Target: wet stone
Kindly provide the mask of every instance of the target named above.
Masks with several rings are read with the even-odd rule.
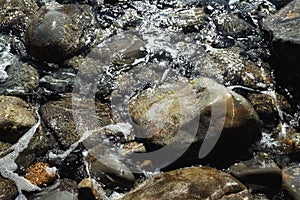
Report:
[[[42,106],[40,112],[41,110],[41,115],[46,125],[54,134],[62,148],[67,149],[75,142],[80,138],[83,132],[79,133],[77,129],[80,128],[85,128],[85,126],[92,129],[101,128],[99,127],[94,127],[87,124],[76,124],[72,115],[78,112],[81,114],[88,117],[92,112],[94,112],[93,108],[88,107],[90,103],[78,105],[77,109],[72,106],[72,98],[63,98],[57,101],[49,102]],[[96,112],[99,124],[96,124],[102,127],[111,123],[112,123],[110,109],[105,105],[99,102],[96,102],[96,108],[95,112]],[[86,100],[90,102],[93,100]]]
[[[89,178],[85,178],[78,184],[79,194],[78,198],[79,200],[90,199],[96,199],[101,200],[103,199],[102,196],[106,195],[103,189],[99,183],[98,183],[93,179]]]
[[[221,117],[224,116],[223,127],[221,119],[215,122],[215,130],[219,129],[221,136],[218,144],[223,145],[230,145],[237,146],[242,145],[247,146],[258,140],[260,136],[259,119],[257,114],[247,100],[241,96],[210,79],[202,77],[190,81],[184,78],[180,79],[175,83],[165,83],[160,86],[153,89],[150,88],[142,92],[130,101],[128,107],[131,118],[140,131],[142,135],[136,137],[143,137],[150,142],[154,144],[164,146],[176,141],[179,146],[203,141],[211,118],[212,107],[218,108],[213,115]]]
[[[4,156],[5,156],[7,151],[5,150],[9,149],[12,145],[9,143],[5,143],[0,141],[0,158]]]
[[[229,168],[227,172],[229,173],[253,190],[257,190],[264,191],[272,189],[277,189],[278,191],[281,187],[282,181],[280,168],[276,164],[267,154],[263,153],[258,153],[250,160],[241,162],[235,164]]]
[[[33,0],[2,0],[0,3],[0,31],[3,32],[16,34],[20,36],[26,29],[27,25],[34,16],[37,11],[38,7],[35,1]]]
[[[300,175],[300,168],[298,165],[294,165],[294,166],[287,167],[283,169],[282,173],[283,181],[283,187],[295,200],[300,198],[300,181],[299,183]]]
[[[23,96],[29,94],[35,90],[38,87],[39,83],[39,75],[36,69],[34,68],[30,65],[26,63],[24,63],[20,61],[15,61],[13,64],[6,69],[6,72],[8,76],[6,81],[0,83],[0,94],[5,95],[10,95]]]
[[[217,15],[216,22],[217,30],[221,32],[224,35],[234,37],[234,38],[245,37],[254,33],[255,29],[254,27],[245,21],[241,19],[236,15],[230,14],[222,14],[218,16]]]
[[[269,32],[272,36],[272,49],[273,53],[281,63],[282,65],[281,67],[285,69],[290,67],[293,70],[298,73],[300,73],[299,64],[300,60],[299,56],[300,46],[300,34],[299,36],[300,28],[300,17],[299,19],[300,11],[300,0],[296,0],[291,2],[277,13],[268,17],[264,21],[264,29]]]
[[[0,140],[3,142],[16,143],[22,135],[28,131],[31,127],[35,125],[36,121],[34,113],[26,102],[19,98],[10,96],[0,96]]]
[[[120,158],[121,156],[117,154],[113,154],[109,151],[107,151],[106,147],[101,145],[101,144],[89,150],[90,153],[87,159],[90,167],[90,173],[95,180],[98,180],[106,186],[109,187],[113,187],[128,188],[132,187],[135,181],[135,177],[129,168],[124,164]]]
[[[39,76],[36,70],[30,65],[19,60],[17,56],[11,53],[13,49],[13,45],[11,40],[15,40],[11,37],[9,37],[0,35],[0,57],[1,61],[0,68],[0,94],[5,95],[25,95],[31,92],[38,86],[39,80]]]
[[[250,93],[249,95],[248,93],[248,98],[251,103],[254,107],[254,108],[259,115],[261,120],[262,120],[267,123],[277,124],[279,119],[278,111],[275,104],[276,103],[275,101],[270,95],[257,93]]]
[[[185,168],[155,175],[147,179],[130,192],[120,199],[127,200],[133,200],[137,199],[141,200],[168,199],[210,199],[214,200],[237,199],[243,199],[252,198],[250,193],[244,185],[230,175],[212,168],[206,167],[197,167],[193,168]]]
[[[16,186],[14,182],[10,180],[6,179],[4,179],[1,175],[0,177],[0,197],[3,199],[7,200],[11,200],[15,199],[18,195],[18,191]]]
[[[73,69],[69,68],[64,68],[60,69],[56,70],[58,71],[49,72],[49,74],[45,76],[43,76],[40,80],[40,87],[41,87],[48,93],[42,93],[47,95],[50,91],[50,96],[54,95],[55,94],[62,94],[68,92],[72,92],[74,81],[77,72]]]
[[[59,184],[55,187],[49,187],[45,189],[41,192],[29,197],[28,199],[31,200],[74,200],[78,200],[78,191],[76,182],[68,179],[62,179]]]
[[[84,49],[89,47],[93,40],[95,30],[92,27],[94,23],[92,12],[90,7],[86,5],[82,5],[68,4],[66,5],[52,4],[52,7],[46,6],[40,9],[38,15],[30,24],[27,29],[25,39],[25,43],[28,53],[37,59],[50,62],[60,62],[75,55]]]

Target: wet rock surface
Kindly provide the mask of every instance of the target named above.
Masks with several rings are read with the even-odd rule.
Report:
[[[299,35],[300,29],[299,27],[300,21],[299,17],[300,13],[300,2],[297,0],[291,2],[277,13],[274,15],[267,18],[264,22],[264,26],[267,31],[269,31],[273,38],[272,43],[272,49],[277,58],[281,61],[283,68],[291,68],[299,74],[299,69],[298,65],[299,61],[299,57],[297,52],[299,52],[300,44],[299,46],[300,40]]]
[[[15,199],[18,195],[17,187],[16,186],[13,181],[6,179],[4,179],[1,175],[0,177],[0,194],[1,198],[6,199]]]
[[[247,198],[251,199],[251,195],[245,186],[228,174],[211,168],[206,167],[198,168],[186,168],[174,171],[163,173],[159,175],[155,175],[139,185],[132,191],[125,195],[122,199],[126,200],[141,199],[164,199],[168,198],[177,199],[207,199],[205,198],[214,199],[240,199]]]
[[[228,171],[229,173],[252,189],[255,190],[264,190],[272,188],[279,189],[282,183],[281,172],[280,168],[276,164],[267,154],[259,153],[253,157],[253,159],[243,162],[238,163],[230,167]]]
[[[22,1],[16,0],[4,0],[0,2],[0,22],[0,31],[3,32],[11,33],[19,35],[21,35],[29,22],[34,16],[37,11],[38,7],[35,1],[33,0],[20,0]]]
[[[52,188],[48,188],[43,191],[28,198],[30,200],[43,200],[41,199],[51,200],[55,199],[60,200],[76,200],[78,196],[78,191],[76,182],[71,180],[65,179],[61,179],[63,180],[60,180],[59,184]]]
[[[291,166],[283,169],[282,173],[283,179],[283,187],[294,199],[298,199],[300,197],[299,180],[299,173],[300,169],[299,166]]]
[[[58,101],[49,102],[41,107],[41,115],[43,118],[47,127],[53,132],[59,143],[64,149],[67,149],[75,142],[81,137],[80,133],[76,132],[76,126],[79,126],[74,121],[73,117],[72,102],[72,98],[65,98]],[[105,105],[99,102],[96,107],[96,111],[98,115],[100,122],[100,126],[104,126],[113,122],[110,117],[110,109]],[[87,114],[91,112],[91,108],[85,107],[84,109],[84,105],[80,105],[78,112],[84,112]],[[98,127],[93,127],[96,128]]]
[[[224,117],[222,125],[218,124],[214,125],[218,130],[218,126],[222,126],[220,133],[215,132],[211,134],[220,134],[220,138],[219,142],[224,145],[250,145],[260,138],[259,118],[253,108],[246,99],[232,91],[228,90],[211,79],[203,78],[198,78],[190,81],[186,79],[180,80],[175,83],[166,84],[161,87],[154,88],[154,91],[150,89],[143,92],[129,103],[129,112],[133,121],[143,129],[142,134],[153,143],[157,145],[168,145],[175,141],[182,144],[186,143],[190,144],[196,142],[203,141],[205,136],[214,107],[224,107],[224,109],[219,109],[214,115],[220,118]]]
[[[50,7],[44,7],[39,10],[38,17],[31,22],[26,32],[26,46],[29,53],[35,58],[51,62],[58,62],[70,57],[89,45],[92,40],[92,34],[89,29],[93,24],[93,16],[90,7],[71,4],[61,6],[61,5],[54,4]]]
[[[18,141],[19,138],[34,125],[35,125],[36,121],[34,113],[26,102],[19,98],[11,96],[0,96],[0,121],[1,133],[0,140],[3,142],[8,142],[13,144]]]
[[[299,116],[299,73],[298,66],[299,0],[247,0],[243,1],[151,0],[142,1],[92,0],[41,0],[33,1],[13,0],[0,0],[0,95],[0,117],[0,199],[72,199],[76,200],[99,199],[240,199],[275,200],[279,199],[294,200],[299,198],[297,183],[300,151]],[[228,168],[232,176],[222,171]],[[203,167],[185,168],[200,165],[214,168]],[[46,181],[49,174],[53,175]]]

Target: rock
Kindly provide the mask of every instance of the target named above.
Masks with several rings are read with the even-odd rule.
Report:
[[[272,49],[273,53],[282,64],[282,67],[286,68],[291,67],[295,72],[300,73],[299,63],[300,59],[298,52],[300,51],[300,34],[299,36],[300,28],[300,17],[299,19],[300,11],[300,0],[296,0],[291,2],[277,13],[274,15],[272,15],[264,20],[264,29],[269,32],[272,36]]]
[[[25,30],[27,25],[34,16],[37,11],[38,7],[34,0],[1,0],[0,5],[0,31],[3,32],[12,33],[21,36],[22,34]]]
[[[55,181],[57,177],[56,173],[57,171],[58,170],[54,167],[51,168],[49,164],[47,163],[37,162],[29,167],[28,172],[26,175],[26,179],[30,181],[33,184],[39,186],[44,186],[49,185]]]
[[[0,178],[0,196],[2,199],[9,200],[14,200],[18,195],[18,191],[16,186],[14,182],[10,180],[6,179],[4,179],[1,175]]]
[[[235,38],[244,37],[248,37],[246,36],[251,35],[255,32],[255,28],[251,25],[245,21],[241,19],[236,15],[232,14],[221,14],[216,17],[215,23],[217,27],[217,30],[221,32],[221,34],[228,36],[230,36]]]
[[[43,94],[48,96],[52,96],[69,92],[72,92],[75,76],[76,78],[76,72],[74,69],[68,68],[62,68],[55,71],[50,72],[45,76],[40,79],[40,85],[41,89],[44,89],[41,91],[47,91],[41,94]]]
[[[34,113],[30,108],[28,104],[19,98],[10,96],[0,96],[0,140],[3,142],[16,143],[23,134],[27,132],[30,128],[36,124],[35,114]]]
[[[252,199],[251,195],[247,188],[234,178],[228,174],[209,167],[197,167],[195,168],[186,168],[159,174],[149,178],[123,197],[122,200],[133,200],[137,199],[141,200],[178,199],[210,199],[214,200],[237,199]]]
[[[30,140],[28,147],[22,152],[20,153],[18,157],[15,161],[19,168],[17,172],[19,173],[17,174],[25,174],[30,165],[32,165],[34,161],[39,159],[45,155],[50,149],[58,149],[58,144],[55,139],[53,135],[51,133],[47,132],[43,126],[40,126],[37,130],[37,131]]]
[[[29,65],[29,64],[21,62],[22,61],[16,61],[10,66],[9,66],[6,70],[8,77],[6,81],[2,83],[0,83],[0,94],[5,95],[9,95],[22,96],[27,95],[33,92],[33,90],[37,88],[39,84],[39,75],[36,69]]]
[[[189,28],[192,29],[200,29],[204,24],[204,18],[205,14],[203,8],[197,7],[190,7],[192,8],[185,9],[181,8],[172,10],[169,14],[168,16],[169,20],[170,21],[172,26],[183,29],[184,30]]]
[[[86,5],[81,5],[69,4],[65,5],[51,4],[52,6],[46,6],[41,8],[37,16],[30,24],[27,29],[25,37],[25,45],[30,55],[40,60],[50,62],[60,62],[75,55],[84,49],[89,47],[93,40],[94,32],[93,28],[94,22],[92,12],[90,7]]]
[[[13,47],[12,45],[14,38],[0,35],[0,58],[1,62],[0,67],[0,94],[5,95],[25,95],[31,92],[38,86],[39,82],[39,76],[36,70],[30,65],[19,60],[17,56],[11,53]]]
[[[12,145],[9,143],[0,142],[0,158],[1,158],[7,154],[7,151]]]
[[[160,86],[153,89],[148,89],[141,92],[137,97],[130,101],[128,107],[131,118],[136,125],[140,127],[144,138],[155,145],[164,146],[176,141],[181,145],[191,144],[197,142],[202,142],[206,134],[207,129],[211,119],[211,112],[213,107],[218,108],[215,114],[221,118],[222,114],[224,117],[224,125],[218,128],[222,131],[218,144],[234,146],[249,146],[260,138],[259,118],[253,108],[246,99],[232,91],[210,79],[202,77],[190,81],[183,78],[174,83],[165,83]],[[214,123],[215,128],[222,125],[221,119]]]
[[[70,179],[79,182],[85,177],[89,175],[87,174],[86,170],[86,167],[83,162],[82,157],[82,152],[77,152],[79,153],[72,153],[66,157],[64,158],[57,157],[53,156],[49,156],[49,163],[54,166],[58,166],[57,167],[59,171],[59,174],[61,178]],[[65,151],[53,151],[50,153],[62,153]]]
[[[79,200],[82,199],[82,200],[87,199],[96,199],[101,200],[104,198],[101,198],[105,195],[105,191],[104,190],[99,183],[97,183],[94,179],[86,178],[85,178],[78,184],[79,194],[78,198]]]
[[[300,198],[300,181],[299,183],[300,175],[300,168],[298,165],[294,165],[294,166],[287,167],[283,169],[282,173],[283,181],[283,187],[295,200]]]
[[[53,101],[47,103],[41,107],[41,115],[44,121],[46,126],[53,132],[59,143],[64,149],[69,149],[70,145],[77,141],[81,135],[75,130],[81,125],[75,123],[73,118],[73,114],[77,112],[81,112],[88,116],[90,112],[93,112],[92,108],[86,107],[84,106],[89,106],[89,104],[84,105],[79,105],[78,109],[72,108],[72,98],[64,98],[57,101]],[[96,101],[96,112],[98,116],[99,125],[102,127],[112,123],[110,109],[105,105]],[[99,128],[98,126],[93,128]]]
[[[53,189],[53,186],[50,186],[46,188],[41,192],[33,195],[28,198],[30,200],[74,200],[78,200],[78,191],[76,182],[68,179],[61,179],[58,185],[56,185]]]
[[[90,173],[93,178],[100,181],[108,187],[113,187],[128,188],[132,187],[135,181],[135,178],[133,174],[130,169],[123,164],[120,158],[117,154],[114,155],[103,146],[99,145],[90,150],[90,153],[87,159],[90,167]]]
[[[277,9],[281,9],[282,8],[292,1],[293,0],[268,0],[275,5]]]
[[[269,95],[265,94],[254,93],[250,93],[249,95],[248,93],[248,98],[251,103],[256,111],[259,115],[261,120],[262,120],[267,123],[278,124],[279,120],[278,122],[279,118],[278,111],[275,104],[276,104],[275,100]]]
[[[250,61],[246,60],[240,55],[242,51],[238,48],[228,48],[226,49],[209,49],[205,52],[195,52],[195,57],[191,58],[192,62],[195,66],[192,73],[195,76],[199,76],[199,75],[215,79],[218,82],[227,86],[241,85],[253,89],[265,90],[268,88],[273,88],[275,83],[271,76],[271,74],[266,64],[260,64],[260,66]],[[181,51],[186,51],[187,49],[185,48]]]
[[[239,180],[244,184],[249,187],[254,191],[260,190],[265,191],[273,189],[278,190],[281,188],[282,181],[281,174],[281,170],[275,163],[267,154],[263,153],[257,153],[254,158],[250,160],[237,163],[230,167],[227,172],[229,173]]]

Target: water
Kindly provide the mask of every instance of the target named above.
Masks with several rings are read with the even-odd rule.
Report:
[[[10,52],[11,48],[10,44],[5,40],[8,39],[0,35],[0,71],[0,83],[5,81],[8,79],[8,75],[6,71],[5,71],[7,67],[13,64],[16,60],[16,56],[15,56]]]
[[[31,139],[40,125],[41,121],[38,111],[39,108],[36,108],[36,114],[38,118],[38,119],[37,123],[22,136],[17,143],[10,147],[11,152],[7,155],[1,158],[0,159],[0,172],[3,177],[13,180],[15,182],[18,189],[19,195],[16,200],[23,200],[27,198],[22,194],[22,190],[25,191],[31,192],[32,191],[39,191],[42,189],[35,185],[34,185],[28,181],[28,180],[14,172],[17,168],[17,164],[15,162],[16,158],[18,157],[20,153],[26,149]]]
[[[264,54],[268,54],[265,41],[261,37],[259,28],[260,18],[268,15],[276,11],[275,6],[265,0],[251,0],[241,1],[237,0],[221,1],[209,1],[203,2],[203,9],[198,7],[198,1],[184,1],[180,0],[174,1],[144,0],[146,1],[133,1],[129,3],[130,8],[125,9],[122,20],[115,19],[117,15],[106,15],[107,24],[100,24],[104,27],[108,27],[112,24],[110,28],[97,32],[103,34],[103,38],[107,38],[114,34],[122,34],[128,20],[138,27],[129,29],[136,34],[145,42],[145,46],[143,50],[148,54],[145,57],[136,59],[132,65],[153,63],[163,70],[160,77],[155,83],[159,85],[163,84],[170,75],[176,70],[177,75],[182,75],[193,79],[193,75],[189,70],[197,65],[195,58],[204,56],[208,54],[212,56],[219,54],[222,62],[227,64],[227,69],[237,73],[245,67],[242,63],[242,60],[226,49],[218,48],[223,42],[234,40],[237,46],[245,51],[254,51],[255,58],[259,57],[259,48],[265,49]],[[17,168],[15,161],[19,154],[27,147],[30,140],[35,133],[41,121],[39,114],[37,113],[38,121],[18,142],[5,152],[0,154],[4,155],[0,160],[0,171],[1,175],[16,182],[19,193],[18,200],[25,200],[26,198],[21,191],[39,191],[42,189],[33,185],[23,177],[14,172]],[[255,33],[246,37],[236,38],[229,36],[222,38],[214,21],[219,15],[228,14],[237,14],[255,27]],[[296,112],[295,116],[291,116],[280,109],[276,95],[275,86],[269,86],[263,82],[258,83],[258,88],[266,88],[263,90],[255,89],[239,85],[235,85],[229,81],[224,83],[230,90],[239,89],[251,92],[265,94],[269,96],[274,100],[280,122],[282,128],[278,138],[285,139],[288,126],[298,126],[299,117]],[[113,132],[120,132],[124,135],[126,140],[130,138],[132,131],[131,125],[127,123],[117,123],[94,130],[86,131],[77,142],[71,145],[69,149],[60,154],[50,152],[49,158],[63,160],[78,148],[79,144],[85,141],[94,133],[108,129]],[[11,53],[11,46],[4,37],[0,35],[0,83],[5,81],[9,78],[6,69],[17,61],[17,56]],[[267,149],[275,148],[280,145],[278,141],[272,137],[270,130],[264,130],[262,134],[260,145]],[[89,170],[88,164],[85,159],[88,151],[82,152],[84,160],[83,164],[89,177],[91,176]],[[107,199],[119,199],[124,194],[114,191],[110,197],[103,196]],[[148,177],[161,172],[158,170],[154,172],[143,171],[143,176]],[[54,5],[54,1],[48,0],[41,0],[40,4],[46,4],[50,7]],[[117,155],[119,148],[114,148],[110,144],[112,155]],[[95,5],[102,5],[102,0],[91,1]],[[108,70],[106,70],[107,75],[114,78],[115,74]],[[255,78],[252,73],[245,73],[251,79]],[[202,14],[206,14],[206,21],[201,21]],[[192,25],[187,24],[185,18],[193,18],[189,21]],[[127,103],[132,93],[124,98]],[[261,72],[264,76],[264,68],[261,66]],[[289,121],[286,120],[287,116],[293,120]],[[215,66],[210,66],[210,63],[207,63],[207,68]],[[115,12],[121,12],[117,8]],[[103,43],[98,45],[99,49]],[[111,61],[107,59],[104,63]],[[286,89],[287,97],[289,95]],[[199,24],[194,26],[193,23]]]

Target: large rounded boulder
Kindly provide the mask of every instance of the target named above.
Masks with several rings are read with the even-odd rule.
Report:
[[[46,6],[41,8],[37,16],[30,24],[27,29],[25,38],[26,42],[26,47],[29,54],[37,59],[49,62],[60,62],[74,55],[90,45],[92,40],[93,35],[92,27],[94,24],[94,20],[90,6],[70,4],[64,5],[54,4],[51,6]]]
[[[130,116],[140,134],[137,138],[142,137],[152,144],[160,146],[165,146],[175,142],[181,145],[185,145],[199,142],[203,142],[204,138],[220,137],[217,144],[227,146],[249,146],[260,138],[260,125],[259,118],[252,106],[244,97],[208,78],[202,77],[192,80],[181,78],[177,81],[169,83],[165,83],[160,86],[142,91],[139,95],[131,100],[128,107]]]

